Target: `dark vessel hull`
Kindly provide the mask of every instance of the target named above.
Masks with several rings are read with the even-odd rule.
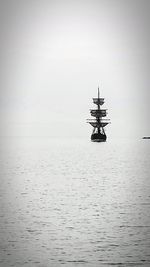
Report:
[[[91,141],[94,142],[105,142],[107,138],[105,134],[97,133],[95,133],[91,135]]]

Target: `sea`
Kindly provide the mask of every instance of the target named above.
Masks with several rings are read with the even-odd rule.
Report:
[[[85,267],[105,267],[109,266],[128,267],[139,266],[150,267],[150,140],[134,139],[109,139],[104,143],[92,143],[88,138],[82,139],[57,139],[45,137],[18,137],[10,138],[1,139],[0,162],[0,267]]]

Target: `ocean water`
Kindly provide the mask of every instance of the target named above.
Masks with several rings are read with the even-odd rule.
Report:
[[[1,151],[0,174],[0,267],[18,267],[22,266],[29,267],[57,267],[62,266],[75,267],[83,266],[88,267],[125,266],[150,266],[150,144],[150,140],[109,140],[105,143],[92,143],[88,140],[65,140],[45,138],[9,138],[2,141]]]

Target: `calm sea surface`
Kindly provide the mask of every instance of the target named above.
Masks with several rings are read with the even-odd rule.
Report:
[[[18,267],[22,266],[29,267],[53,267],[66,266],[70,267],[79,266],[91,267],[124,266],[150,266],[150,140],[109,140],[105,143],[92,143],[88,140],[56,140],[45,138],[18,138],[11,139],[7,138],[2,142],[1,151],[0,174],[0,267]]]

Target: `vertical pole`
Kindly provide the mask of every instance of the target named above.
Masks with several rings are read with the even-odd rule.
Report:
[[[98,127],[98,134],[100,134],[101,130],[100,131],[101,127],[100,124],[101,126],[101,119],[99,114],[99,118],[98,116],[97,121],[99,126]],[[100,110],[100,99],[99,86],[98,87],[98,110]]]
[[[100,99],[99,101],[100,96],[99,89],[99,85],[98,87],[98,110],[100,110],[100,101],[99,103]],[[100,122],[100,118],[99,115],[97,119],[98,125],[97,129],[98,127],[98,135],[100,132],[100,127],[99,126]]]
[[[100,96],[99,87],[98,85],[98,110],[100,110],[100,104],[99,100]]]

